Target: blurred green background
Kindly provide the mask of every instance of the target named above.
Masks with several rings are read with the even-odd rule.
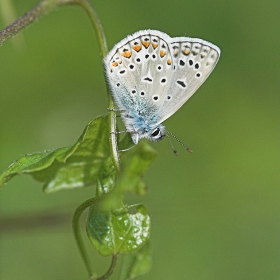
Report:
[[[153,263],[151,272],[138,279],[174,279],[207,280],[234,279],[243,280],[280,279],[279,172],[279,161],[280,157],[279,140],[279,1],[178,1],[174,0],[134,1],[91,1],[98,13],[106,33],[109,48],[129,34],[141,29],[155,29],[163,31],[172,36],[185,36],[202,38],[219,46],[223,52],[216,68],[207,81],[189,101],[173,116],[165,122],[166,127],[195,152],[191,155],[174,142],[180,156],[174,157],[167,140],[152,144],[159,152],[157,160],[149,169],[144,179],[151,191],[144,197],[127,197],[127,203],[144,202],[147,206],[152,219],[152,230],[151,235]],[[24,154],[46,149],[72,145],[78,138],[88,121],[101,114],[106,114],[107,102],[103,72],[96,37],[88,18],[82,9],[77,7],[65,7],[48,15],[23,32],[24,37],[17,37],[0,47],[0,169],[1,173],[13,160]],[[27,176],[21,176],[10,181],[0,192],[0,221],[6,219],[0,230],[0,280],[22,279],[87,279],[86,272],[72,235],[71,216],[75,208],[95,192],[92,188],[61,192],[50,195],[42,194],[41,185]],[[89,246],[92,260],[100,275],[108,269],[110,259],[101,257]],[[23,14],[37,4],[37,0],[13,0],[17,15]],[[59,222],[42,216],[60,212],[63,218]],[[1,29],[7,25],[2,15],[6,13],[1,9],[0,24]],[[17,220],[21,217],[28,217],[21,223]],[[18,221],[9,226],[7,221]]]

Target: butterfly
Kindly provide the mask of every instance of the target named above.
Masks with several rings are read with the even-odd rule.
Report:
[[[173,136],[188,150],[173,134],[166,130],[162,123],[179,109],[195,92],[200,87],[210,74],[215,67],[220,57],[220,49],[212,43],[197,38],[179,37],[172,38],[168,35],[160,31],[154,30],[141,30],[127,37],[115,45],[104,59],[105,71],[114,101],[120,113],[126,129],[131,135],[132,140],[136,145],[142,137],[154,141],[158,141],[169,134]]]

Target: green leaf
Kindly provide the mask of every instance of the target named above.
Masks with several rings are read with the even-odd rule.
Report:
[[[112,162],[110,155],[108,139],[108,125],[107,116],[100,116],[91,121],[85,128],[83,133],[75,145],[69,148],[61,148],[54,151],[45,151],[32,154],[28,154],[20,158],[9,166],[0,177],[0,187],[13,177],[20,174],[30,174],[37,180],[44,183],[44,192],[49,193],[64,189],[80,188],[95,184],[97,180],[101,180],[105,185],[104,192],[108,192],[112,189],[115,179],[116,174]]]
[[[119,279],[120,280],[130,280],[147,273],[150,270],[151,266],[151,249],[150,242],[147,242],[144,246],[137,251],[130,254],[128,254],[124,255],[124,260],[123,258],[121,273]]]
[[[117,188],[121,189],[123,191],[131,191],[142,195],[146,193],[147,191],[146,185],[144,183],[141,179],[150,164],[156,159],[157,153],[151,146],[144,141],[142,141],[130,150],[122,157],[121,162],[121,173],[118,180],[117,184]]]
[[[139,250],[132,255],[133,259],[132,267],[131,268],[128,279],[132,279],[137,277],[146,273],[150,270],[151,266],[151,254],[150,243],[148,243]]]
[[[139,249],[141,247],[147,242],[150,234],[150,219],[147,213],[147,211],[144,205],[138,205],[133,207],[135,211],[130,213],[131,208],[122,207],[114,211],[108,211],[107,207],[103,207],[104,199],[99,199],[97,203],[90,207],[87,220],[87,234],[92,244],[101,255],[106,256],[119,253],[132,252]]]
[[[146,212],[146,208],[142,205],[125,208],[122,203],[122,196],[125,191],[132,191],[141,194],[146,192],[145,184],[142,182],[141,177],[152,162],[156,156],[156,152],[146,142],[141,142],[136,146],[125,154],[121,159],[121,170],[115,187],[113,191],[105,195],[99,197],[98,201],[94,205],[90,207],[87,220],[87,233],[90,240],[93,245],[101,255],[107,256],[113,254],[128,252],[133,252],[143,246],[148,241],[150,230],[150,219]],[[136,211],[131,212],[132,208]]]

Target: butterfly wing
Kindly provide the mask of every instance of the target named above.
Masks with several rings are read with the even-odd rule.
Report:
[[[141,138],[149,138],[154,128],[172,115],[188,100],[207,78],[217,63],[220,55],[220,51],[218,47],[204,40],[184,37],[172,38],[162,32],[154,30],[141,30],[127,37],[117,44],[113,48],[104,59],[106,73],[113,97],[117,105],[118,109],[124,111],[121,114],[127,130],[133,134],[137,134]]]
[[[173,71],[171,79],[168,83],[169,87],[165,101],[159,109],[157,113],[159,117],[158,123],[161,123],[173,114],[187,101],[204,82],[213,70],[219,60],[220,54],[220,49],[211,43],[200,39],[183,37],[179,37],[177,38],[171,38],[169,45],[172,55],[172,71]]]
[[[154,30],[143,30],[137,32],[118,43],[106,57],[104,61],[107,75],[114,99],[121,110],[128,110],[133,112],[146,120],[149,124],[158,122],[158,117],[156,113],[162,107],[169,88],[169,83],[173,74],[171,62],[171,53],[168,42],[172,39],[168,35],[162,32]]]

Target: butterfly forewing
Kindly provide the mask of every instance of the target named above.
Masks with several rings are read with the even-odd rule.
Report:
[[[147,118],[154,117],[155,112],[162,106],[170,86],[169,83],[173,74],[171,59],[171,54],[168,43],[170,37],[162,32],[147,30],[145,31],[140,31],[128,37],[115,46],[105,59],[105,64],[107,71],[107,75],[110,80],[110,84],[114,98],[120,109],[132,110],[139,113]]]

